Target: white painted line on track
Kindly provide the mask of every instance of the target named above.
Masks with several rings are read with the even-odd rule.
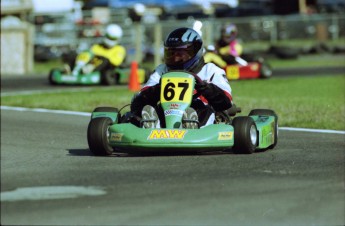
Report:
[[[40,108],[33,108],[17,107],[5,106],[1,106],[0,110],[5,110],[22,111],[38,112],[43,113],[52,113],[61,114],[74,115],[87,116],[91,116],[91,113],[85,112],[70,111],[62,110],[52,110]]]
[[[27,95],[42,94],[57,93],[70,92],[68,93],[79,92],[88,92],[92,90],[92,88],[80,88],[78,89],[67,89],[49,90],[41,90],[27,91],[9,92],[5,92],[1,93],[1,97],[12,96],[25,95],[23,96]]]
[[[89,92],[96,89],[101,88],[97,86],[94,87],[90,87],[84,88],[86,87],[76,88],[63,89],[43,90],[33,90],[21,91],[5,92],[1,92],[1,97],[14,96],[23,96],[39,94],[61,93],[66,93],[85,92]],[[114,89],[114,87],[102,87],[102,90],[110,90]],[[115,88],[118,89],[127,89],[127,86],[119,86]]]
[[[299,128],[287,127],[279,127],[279,130],[292,131],[310,132],[317,133],[324,133],[341,134],[345,134],[345,131],[334,130],[318,129]]]
[[[23,111],[37,112],[44,113],[51,113],[62,114],[73,115],[86,116],[90,117],[92,113],[84,112],[71,111],[61,110],[52,110],[40,108],[30,108],[20,107],[4,106],[0,106],[0,109],[3,110]],[[318,129],[299,128],[287,127],[279,127],[279,130],[294,131],[306,132],[321,133],[341,134],[345,134],[345,131],[334,130]]]
[[[18,188],[12,191],[1,192],[1,203],[6,201],[11,202],[15,201],[36,200],[51,200],[58,199],[77,198],[83,196],[98,196],[107,194],[103,188],[98,187],[68,186],[47,186],[45,187],[28,187]]]

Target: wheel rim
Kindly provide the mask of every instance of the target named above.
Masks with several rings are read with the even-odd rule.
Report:
[[[262,68],[263,75],[266,77],[270,77],[272,74],[272,72],[270,68],[264,65]]]
[[[108,84],[115,84],[116,80],[115,77],[116,76],[111,73],[112,72],[107,72],[106,75],[106,77]]]
[[[110,135],[109,128],[111,126],[108,126],[106,130],[106,135],[107,141],[109,144],[109,139]]]
[[[256,129],[254,125],[252,125],[250,129],[250,135],[251,143],[254,145],[256,145],[257,141],[257,133]]]

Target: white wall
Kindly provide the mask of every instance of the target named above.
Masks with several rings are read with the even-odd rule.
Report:
[[[34,8],[34,13],[38,14],[41,13],[54,13],[70,11],[73,9],[74,5],[74,0],[32,0]]]

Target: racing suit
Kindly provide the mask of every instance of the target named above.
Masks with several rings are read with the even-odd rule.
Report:
[[[105,58],[109,63],[115,67],[119,66],[124,62],[126,55],[126,51],[124,47],[120,45],[116,45],[111,48],[108,48],[102,44],[96,44],[91,47],[92,54],[93,53],[97,56],[99,56]]]
[[[225,71],[212,63],[208,63],[203,65],[199,72],[196,73],[197,77],[199,78],[195,85],[194,94],[201,94],[197,98],[192,100],[191,107],[195,109],[197,112],[199,119],[200,126],[208,125],[213,123],[215,119],[215,112],[226,110],[232,106],[232,98],[230,85],[225,75]],[[160,95],[160,82],[161,76],[169,71],[168,67],[164,64],[160,64],[151,75],[150,78],[138,94],[133,98],[131,106],[131,112],[138,116],[140,115],[143,107],[148,104],[155,107],[159,101]],[[156,108],[161,122],[164,115],[161,109]]]
[[[236,40],[234,40],[229,43],[227,43],[223,40],[220,40],[217,42],[217,46],[218,52],[222,58],[223,60],[227,62],[227,64],[235,64],[237,63],[235,59],[235,57],[238,57],[242,55],[243,49],[242,45]]]
[[[243,48],[241,44],[236,40],[234,40],[229,43],[227,43],[223,40],[219,40],[217,43],[218,52],[222,55],[231,55],[237,57],[241,55],[243,51]]]

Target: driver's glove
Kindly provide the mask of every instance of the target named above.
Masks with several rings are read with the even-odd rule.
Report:
[[[200,81],[196,81],[195,88],[199,94],[200,93],[203,97],[205,97],[209,103],[214,109],[216,111],[222,111],[227,109],[231,107],[232,105],[231,101],[228,96],[227,97],[223,90],[214,84],[198,80]]]

